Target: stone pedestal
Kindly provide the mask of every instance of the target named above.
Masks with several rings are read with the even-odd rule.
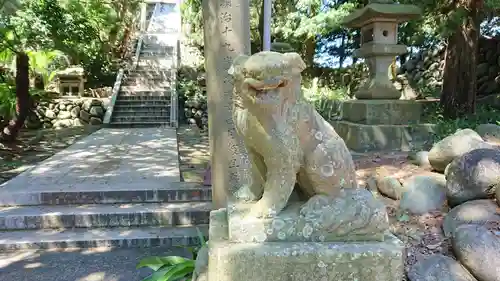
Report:
[[[211,212],[209,233],[210,239],[208,246],[208,270],[206,274],[208,281],[255,281],[259,280],[274,281],[379,281],[401,281],[404,273],[404,244],[389,232],[380,241],[322,242],[297,241],[269,242],[258,243],[250,242],[234,242],[231,238],[236,232],[229,227],[227,211],[223,208]],[[248,235],[237,234],[242,237],[251,235],[251,231]]]
[[[424,146],[431,138],[434,131],[434,125],[421,123],[421,118],[426,107],[436,102],[429,100],[416,101],[408,100],[353,100],[344,102],[342,106],[341,120],[331,122],[337,132],[344,140],[348,148],[356,152],[383,151],[388,151],[395,150],[406,151]]]
[[[208,281],[254,281],[258,280],[275,281],[369,281],[401,281],[404,274],[403,244],[395,237],[388,234],[384,242],[340,242],[336,243],[290,242],[242,243],[233,243],[226,241],[216,241],[211,239],[209,243],[209,258]]]

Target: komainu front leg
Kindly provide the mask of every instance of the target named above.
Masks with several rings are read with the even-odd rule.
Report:
[[[241,187],[235,194],[236,198],[242,201],[257,201],[262,197],[264,185],[264,177],[266,168],[261,156],[252,149],[247,149],[251,163],[251,169],[250,174],[252,181],[251,185]]]
[[[278,214],[285,208],[292,193],[296,182],[296,175],[299,169],[300,165],[296,158],[297,157],[287,157],[285,158],[279,157],[281,160],[277,159],[278,157],[274,156],[275,158],[270,161],[266,161],[267,167],[266,181],[264,185],[264,192],[262,197],[252,208],[250,212],[250,216],[261,218],[265,218],[274,217]]]

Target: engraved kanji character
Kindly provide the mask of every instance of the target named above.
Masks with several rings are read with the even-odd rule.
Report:
[[[224,22],[228,23],[229,22],[232,20],[232,16],[231,13],[227,12],[222,12],[220,15],[220,19]]]
[[[221,2],[220,7],[223,8],[231,8],[232,6],[231,1],[229,0],[225,0]]]
[[[229,33],[227,32],[232,32],[232,29],[230,27],[226,26],[224,26],[222,30],[222,34],[226,35]]]

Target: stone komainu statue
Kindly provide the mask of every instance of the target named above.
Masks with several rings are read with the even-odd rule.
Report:
[[[368,251],[379,248],[373,246],[384,240],[389,226],[385,205],[374,198],[368,190],[357,188],[354,162],[344,142],[333,129],[301,95],[301,73],[306,66],[297,53],[260,52],[251,56],[241,56],[235,59],[229,73],[234,77],[233,118],[237,133],[242,137],[250,158],[252,185],[237,187],[227,207],[212,211],[210,217],[210,243],[198,254],[195,281],[237,280],[255,280],[255,268],[260,268],[269,274],[264,274],[262,280],[278,280],[274,273],[277,268],[298,269],[290,280],[305,280],[310,277],[316,280],[346,280],[347,273],[339,273],[340,278],[324,279],[303,271],[304,261],[322,261],[319,255],[327,254],[331,259],[331,264],[350,264],[353,256],[340,254],[343,250],[336,249],[343,244],[331,244],[332,241],[364,241],[352,247],[359,258],[358,247],[368,240]],[[290,200],[295,188],[300,193],[299,200]],[[359,273],[358,276],[371,276],[362,280],[372,280],[372,274]],[[391,279],[382,273],[383,280],[399,280],[402,278]],[[317,272],[316,263],[312,262],[307,268],[313,268]],[[242,271],[250,262],[251,271]],[[283,262],[281,268],[272,262]],[[384,249],[394,249],[384,244]],[[255,248],[255,242],[263,244]],[[363,259],[368,256],[365,250]],[[347,263],[344,256],[350,259]]]
[[[352,188],[356,186],[355,168],[351,155],[344,142],[329,124],[301,94],[301,73],[305,68],[305,64],[297,53],[262,52],[251,56],[240,56],[234,62],[230,72],[233,76],[235,85],[234,96],[235,104],[233,115],[237,133],[243,137],[252,165],[252,186],[240,189],[235,195],[242,200],[252,201],[259,200],[253,211],[257,217],[273,217],[285,207],[297,181],[301,194],[309,198],[317,194],[336,196],[341,188]]]
[[[305,68],[305,64],[297,53],[260,52],[251,56],[241,56],[235,59],[229,73],[234,77],[234,96],[233,119],[237,132],[242,138],[248,152],[251,163],[251,185],[236,188],[228,207],[229,233],[236,241],[317,241],[343,239],[382,239],[383,233],[388,227],[387,215],[384,204],[375,199],[369,191],[357,188],[354,162],[348,148],[332,127],[301,94],[301,73]],[[291,200],[295,189],[300,196],[297,201]]]

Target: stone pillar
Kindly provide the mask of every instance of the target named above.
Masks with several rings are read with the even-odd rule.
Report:
[[[247,153],[241,141],[236,133],[232,118],[232,103],[233,81],[228,72],[234,58],[242,54],[250,54],[249,0],[203,0],[204,35],[205,49],[205,64],[207,85],[209,130],[212,178],[212,192],[214,207],[219,208],[226,207],[228,192],[236,186],[242,186],[244,179],[239,174],[240,169],[250,165]]]

